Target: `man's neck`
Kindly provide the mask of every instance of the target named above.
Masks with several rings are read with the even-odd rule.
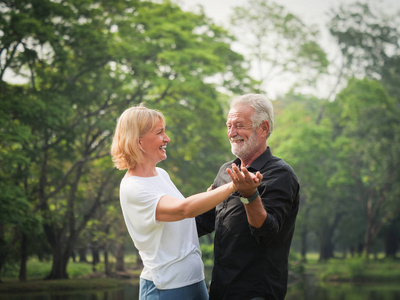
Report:
[[[261,154],[265,152],[268,147],[266,145],[264,149],[264,147],[245,158],[243,158],[239,157],[239,158],[241,161],[241,167],[246,167],[250,166],[252,162],[258,158]]]

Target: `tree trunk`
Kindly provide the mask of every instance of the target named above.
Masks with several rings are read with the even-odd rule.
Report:
[[[388,258],[395,258],[397,252],[399,248],[399,234],[397,229],[396,231],[396,226],[392,224],[391,224],[387,230],[386,231],[384,244],[385,252],[385,257]]]
[[[4,237],[4,225],[0,223],[0,283],[2,283],[1,277],[2,271],[6,261],[7,256],[7,252]]]
[[[385,201],[385,197],[384,195],[387,189],[382,189],[376,196],[375,190],[372,189],[367,195],[366,214],[367,221],[367,225],[364,242],[364,249],[367,260],[371,252],[372,247],[375,242],[377,237],[383,226],[383,222],[381,222],[381,218],[378,217],[381,208]]]
[[[329,259],[329,258],[333,258],[333,245],[331,241],[331,236],[330,236],[326,234],[322,234],[321,238],[320,239],[319,261],[325,261]]]
[[[75,205],[78,183],[82,175],[83,163],[80,163],[76,170],[73,182],[70,185],[70,189],[67,201],[66,221],[62,230],[59,230],[57,235],[52,237],[54,240],[52,244],[53,264],[51,272],[45,279],[68,279],[67,266],[72,254],[73,249],[79,233],[76,228]],[[52,229],[49,225],[49,230],[54,232],[57,229]]]
[[[71,257],[74,263],[76,262],[76,255],[74,251],[71,251]]]
[[[334,251],[334,246],[332,242],[332,240],[333,234],[341,218],[341,214],[336,214],[333,221],[332,225],[327,224],[325,228],[322,229],[320,236],[320,256],[319,261],[325,261],[329,259],[334,257],[333,253]]]
[[[79,262],[85,263],[89,262],[87,260],[86,253],[86,249],[85,247],[81,247],[78,249],[79,257]]]
[[[351,246],[350,248],[350,252],[351,258],[354,258],[355,254],[355,250],[354,246]]]
[[[109,261],[109,257],[107,247],[105,247],[104,252],[104,259],[105,269],[105,273],[107,277],[110,277],[111,273],[111,267]]]
[[[301,232],[301,250],[300,248],[302,260],[303,262],[307,262],[307,230],[306,226],[304,226],[302,231]]]
[[[307,241],[308,229],[307,222],[303,222],[303,225],[301,229],[301,247],[300,251],[301,253],[302,261],[305,262],[307,261],[306,254],[307,256],[307,249],[308,245]],[[309,210],[309,209],[307,206],[306,209],[304,211],[304,220],[308,220]],[[302,199],[303,203],[303,206],[304,208],[305,198]]]
[[[122,243],[117,243],[116,248],[116,271],[123,272],[125,271],[124,262],[124,244]]]
[[[20,256],[21,261],[20,262],[19,281],[26,281],[27,279],[27,267],[28,253],[28,249],[27,251],[28,244],[27,237],[25,233],[22,233],[21,243]]]
[[[44,279],[67,279],[69,278],[67,272],[67,266],[71,253],[69,250],[69,247],[65,247],[65,249],[61,246],[62,244],[60,236],[56,241],[56,243],[52,245],[52,268],[50,274]]]
[[[364,249],[364,245],[361,243],[359,243],[357,247],[357,251],[358,257],[361,257]]]
[[[67,263],[63,258],[63,255],[56,250],[59,250],[55,248],[56,252],[53,252],[53,256],[52,267],[50,274],[44,279],[52,280],[50,279],[67,279],[69,278],[67,272],[66,273]],[[60,252],[62,250],[60,249],[59,249]]]
[[[96,266],[99,261],[100,263],[99,255],[99,251],[97,246],[92,246],[92,271],[95,272],[96,270]]]
[[[372,236],[371,231],[372,233],[372,222],[368,217],[367,220],[367,229],[365,234],[364,245],[364,251],[366,259],[369,259],[370,254],[372,245],[373,245]]]

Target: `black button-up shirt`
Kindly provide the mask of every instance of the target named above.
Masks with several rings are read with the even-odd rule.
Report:
[[[237,299],[243,300],[261,296],[270,299],[284,299],[287,290],[288,268],[288,257],[295,226],[295,221],[299,207],[299,185],[298,180],[292,168],[283,160],[272,155],[270,148],[263,152],[247,169],[252,172],[260,171],[263,176],[262,182],[258,188],[263,205],[267,213],[267,217],[263,225],[259,228],[252,227],[248,222],[244,205],[240,200],[240,194],[236,191],[214,209],[196,218],[197,228],[199,236],[215,231],[214,246],[214,265],[210,290],[210,300]],[[214,189],[232,180],[225,170],[234,162],[240,167],[240,159],[223,164],[213,184]]]

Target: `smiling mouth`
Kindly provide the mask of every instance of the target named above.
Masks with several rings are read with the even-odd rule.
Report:
[[[165,152],[166,152],[166,150],[167,146],[165,144],[163,147],[162,145],[159,149]]]
[[[231,143],[237,143],[244,142],[244,139],[231,139]]]

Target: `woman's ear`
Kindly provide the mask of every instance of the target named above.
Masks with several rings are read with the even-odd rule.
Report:
[[[139,149],[143,152],[145,152],[145,151],[142,146],[141,144],[141,140],[139,137],[138,141],[138,145]]]

